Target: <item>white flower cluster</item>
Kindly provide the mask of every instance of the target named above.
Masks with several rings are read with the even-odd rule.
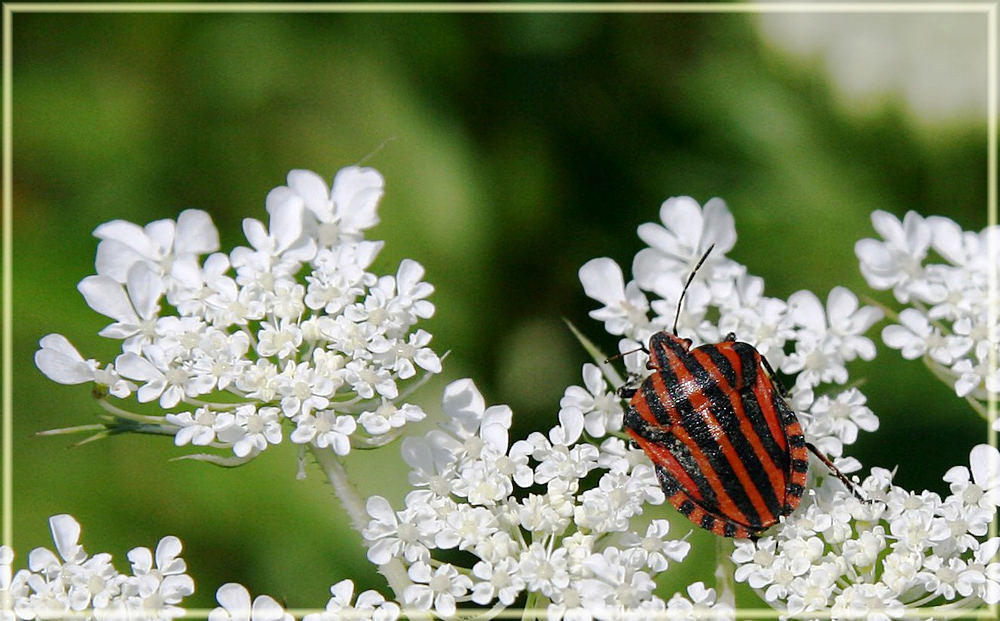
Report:
[[[331,587],[332,596],[323,612],[303,615],[302,621],[335,621],[355,619],[370,621],[397,621],[403,612],[397,603],[387,601],[380,594],[372,590],[365,591],[353,597],[354,586],[352,580],[346,579]],[[666,603],[665,609],[661,607],[661,614],[653,617],[647,611],[639,610],[616,618],[634,619],[651,618],[663,618],[675,621],[731,621],[735,618],[733,609],[729,606],[718,602],[715,590],[707,587],[701,582],[695,582],[687,588],[687,596],[677,593]],[[260,595],[252,600],[248,591],[241,584],[229,583],[219,588],[217,596],[220,606],[209,613],[208,621],[293,621],[294,617],[287,613],[279,603],[270,596]],[[546,618],[554,620],[593,619],[595,612],[581,609],[567,610],[558,606],[551,606],[545,611]],[[475,618],[491,618],[488,612]]]
[[[392,602],[388,602],[376,591],[370,590],[360,593],[355,600],[353,594],[354,588],[353,581],[346,579],[332,586],[330,590],[332,595],[324,612],[305,614],[301,621],[337,621],[341,619],[364,619],[370,621],[394,621],[400,617],[400,607]],[[216,596],[220,606],[209,613],[208,621],[293,621],[293,617],[283,609],[277,601],[266,595],[260,595],[252,600],[246,588],[236,583],[228,583],[218,589]]]
[[[580,268],[580,277],[587,295],[605,305],[589,314],[604,323],[608,333],[624,337],[618,346],[633,374],[647,373],[640,349],[656,331],[671,330],[685,281],[709,247],[713,248],[687,290],[677,325],[680,336],[692,338],[696,344],[720,342],[729,334],[756,347],[776,370],[796,377],[789,394],[792,407],[798,411],[807,438],[828,456],[842,457],[844,445],[856,442],[858,430],[875,431],[879,421],[866,405],[866,397],[855,388],[842,388],[849,381],[845,363],[858,358],[871,361],[876,353],[874,343],[863,334],[883,316],[877,308],[859,305],[858,297],[844,287],[834,287],[823,304],[811,291],[798,291],[785,300],[763,296],[764,280],[748,274],[746,268],[725,256],[736,242],[734,220],[723,200],[713,198],[702,207],[688,196],[666,200],[659,211],[662,224],[646,223],[638,228],[639,237],[649,246],[637,252],[632,265],[633,280],[625,284],[621,268],[610,258],[593,259]],[[840,469],[851,468],[851,461],[844,461]]]
[[[528,438],[509,445],[508,434],[513,414],[507,406],[489,406],[470,379],[448,384],[442,397],[446,422],[421,438],[406,438],[401,451],[410,468],[409,481],[416,488],[406,495],[404,509],[396,511],[386,499],[375,495],[366,502],[371,521],[363,532],[370,560],[380,566],[401,558],[413,583],[404,590],[401,603],[408,609],[431,610],[443,617],[451,616],[462,601],[498,607],[510,606],[524,594],[528,606],[546,608],[549,619],[616,619],[626,611],[637,613],[668,610],[668,604],[654,595],[653,576],[687,555],[689,543],[668,538],[668,522],[654,519],[642,532],[632,531],[631,522],[649,504],[661,504],[665,498],[647,459],[617,438],[586,438],[584,428],[597,428],[594,403],[612,407],[613,399],[599,374],[590,373],[587,391],[579,387],[566,392],[573,404],[560,411],[558,425],[545,434],[534,432]],[[435,551],[458,549],[473,557],[466,568],[434,558]],[[678,599],[671,605],[688,611],[713,605],[715,595],[697,592],[698,600]],[[617,405],[616,424],[621,425],[621,408]],[[585,478],[598,481],[596,485],[584,483]]]
[[[872,223],[882,240],[866,239],[858,241],[855,247],[861,270],[869,285],[878,290],[892,290],[897,301],[908,306],[895,317],[897,323],[883,328],[883,341],[907,359],[923,358],[940,378],[953,386],[958,396],[985,400],[988,394],[1000,394],[1000,368],[997,364],[1000,340],[997,312],[989,308],[989,274],[1000,271],[1000,226],[989,227],[978,233],[964,231],[952,220],[938,216],[924,217],[909,211],[901,222],[891,214],[877,210],[872,216]],[[932,262],[934,252],[944,262]]]
[[[250,247],[237,247],[228,254],[219,252],[218,234],[207,213],[188,209],[175,220],[159,220],[144,227],[118,220],[98,226],[97,274],[83,279],[78,287],[91,308],[114,320],[99,334],[122,341],[122,352],[110,365],[84,359],[63,335],[44,336],[35,363],[50,379],[67,384],[94,382],[104,392],[123,400],[134,395],[139,403],[155,401],[170,412],[165,418],[134,415],[112,405],[109,426],[151,426],[175,436],[175,444],[231,448],[230,463],[249,459],[283,438],[282,421],[291,421],[290,441],[346,454],[354,443],[378,445],[392,438],[405,423],[425,417],[420,407],[403,401],[402,381],[442,370],[440,358],[428,347],[431,335],[414,325],[434,313],[421,264],[404,259],[393,276],[368,272],[383,244],[364,239],[364,231],[378,223],[376,209],[385,182],[374,169],[351,167],[339,171],[330,189],[317,174],[297,169],[288,174],[288,185],[276,188],[267,195],[268,225],[248,217],[242,225]]]
[[[81,531],[80,525],[70,515],[55,515],[49,521],[57,554],[45,548],[36,548],[28,555],[28,568],[13,573],[14,552],[7,546],[0,546],[0,618],[31,620],[74,618],[99,621],[174,619],[185,613],[178,605],[184,597],[194,593],[194,581],[186,573],[186,564],[180,556],[181,541],[173,536],[164,537],[153,552],[143,547],[133,549],[127,555],[131,565],[131,575],[120,574],[112,564],[111,554],[103,553],[89,556],[78,542]]]
[[[862,502],[836,484],[822,486],[771,535],[756,541],[738,540],[732,558],[737,564],[735,579],[748,583],[770,604],[787,616],[798,617],[814,611],[829,611],[833,618],[858,618],[879,621],[904,616],[905,608],[948,602],[948,609],[1000,603],[1000,564],[996,558],[1000,537],[982,541],[1000,503],[1000,453],[989,445],[977,445],[970,453],[971,472],[964,466],[953,467],[944,475],[952,493],[944,499],[931,492],[914,493],[891,484],[892,473],[878,467],[860,484],[868,502]]]

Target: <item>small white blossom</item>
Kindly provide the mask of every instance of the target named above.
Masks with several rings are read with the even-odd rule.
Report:
[[[691,621],[707,619],[713,621],[730,621],[736,618],[734,610],[727,604],[717,601],[715,589],[706,587],[701,581],[691,584],[687,589],[687,597],[678,592],[666,603],[666,610],[670,619],[679,619],[685,621]]]
[[[866,397],[855,387],[837,394],[834,398],[824,395],[816,399],[811,406],[807,417],[803,417],[808,423],[805,428],[818,445],[823,444],[830,455],[840,457],[842,450],[842,446],[852,444],[857,440],[859,430],[873,432],[878,429],[879,420],[866,405]],[[824,442],[825,438],[835,442]]]
[[[194,413],[184,412],[177,414],[167,414],[165,418],[168,422],[180,427],[173,440],[178,447],[189,443],[196,446],[206,446],[215,441],[217,432],[234,424],[235,418],[231,412],[215,412],[206,407],[200,407]]]
[[[419,507],[406,509],[400,512],[395,512],[386,500],[378,496],[373,496],[367,500],[366,510],[373,519],[362,533],[363,537],[369,542],[368,558],[377,565],[384,565],[401,553],[410,563],[427,557],[429,546],[434,545],[434,538],[440,526],[429,508]]]
[[[244,586],[234,583],[228,583],[221,586],[215,595],[220,605],[209,613],[208,621],[293,621],[293,617],[284,611],[280,604],[268,595],[259,595],[251,602],[250,594]]]
[[[621,268],[611,259],[601,258],[589,261],[580,268],[579,277],[586,293],[589,297],[603,303],[605,307],[589,312],[592,318],[604,322],[606,331],[616,335],[633,335],[645,333],[648,329],[649,323],[647,316],[649,305],[645,296],[635,282],[624,283]]]
[[[550,552],[539,543],[532,543],[527,549],[522,552],[518,562],[520,574],[525,581],[528,589],[539,592],[548,597],[553,597],[556,591],[566,587],[569,583],[569,577],[566,559],[567,553],[563,547]]]
[[[969,468],[962,466],[956,466],[948,470],[943,477],[945,481],[949,483],[952,494],[961,499],[963,504],[974,505],[989,509],[1000,507],[1000,452],[994,447],[982,444],[973,448],[970,453],[971,478]]]
[[[835,287],[829,295],[825,310],[815,295],[807,291],[800,291],[792,295],[788,300],[789,314],[800,329],[795,350],[784,362],[781,369],[787,373],[798,373],[795,386],[800,389],[810,389],[821,383],[832,382],[842,384],[846,382],[847,372],[843,364],[858,357],[869,361],[875,357],[875,347],[871,340],[861,335],[876,321],[881,318],[881,312],[872,307],[858,307],[858,298],[844,287]]]
[[[902,357],[911,360],[926,355],[943,365],[950,365],[959,357],[965,354],[972,346],[971,339],[965,337],[945,336],[929,322],[927,316],[914,309],[908,308],[901,311],[899,315],[900,324],[887,326],[882,332],[883,341],[890,347],[900,350]]]
[[[180,213],[176,222],[168,219],[155,221],[143,227],[121,220],[114,220],[97,227],[92,234],[101,240],[98,246],[95,266],[98,274],[109,277],[121,283],[125,283],[129,269],[136,263],[143,262],[155,268],[161,276],[177,278],[201,255],[216,251],[219,247],[218,233],[208,214],[200,210],[188,209]]]
[[[35,355],[35,364],[48,378],[62,384],[76,384],[92,382],[100,386],[106,386],[109,394],[119,398],[126,398],[136,389],[135,385],[121,377],[111,364],[101,369],[100,363],[93,359],[85,360],[64,336],[57,334],[49,334],[39,341],[40,348]]]
[[[472,590],[472,601],[484,605],[495,599],[505,606],[510,606],[525,587],[525,582],[518,570],[518,564],[516,560],[506,556],[495,563],[485,560],[478,561],[472,568],[472,575],[478,580]]]
[[[691,197],[678,197],[665,200],[660,209],[660,219],[663,224],[647,223],[638,227],[638,235],[650,247],[640,251],[635,258],[632,270],[637,281],[644,289],[653,290],[657,287],[657,280],[667,274],[679,274],[686,277],[710,246],[714,246],[713,255],[706,260],[705,271],[714,272],[714,264],[721,266],[728,265],[722,257],[735,246],[736,236],[733,218],[724,202],[716,198],[707,202],[703,208]]]
[[[56,552],[43,548],[32,550],[28,556],[28,567],[12,575],[13,551],[5,546],[0,548],[0,603],[8,609],[0,614],[5,619],[48,619],[72,616],[95,621],[118,618],[151,619],[173,619],[185,614],[177,605],[194,592],[194,581],[186,573],[186,565],[180,557],[181,543],[176,537],[165,537],[157,544],[155,555],[146,548],[136,548],[128,552],[132,574],[121,573],[113,566],[111,554],[88,555],[79,543],[81,528],[78,522],[70,515],[55,515],[49,520]]]
[[[861,271],[870,285],[878,289],[892,289],[901,302],[907,302],[911,294],[911,286],[915,283],[919,283],[923,275],[922,262],[931,243],[931,231],[924,219],[914,212],[908,212],[902,223],[893,215],[883,211],[875,211],[872,215],[873,226],[882,236],[885,241],[863,239],[855,244],[855,251],[860,261]]]
[[[611,431],[621,430],[623,413],[620,397],[608,391],[608,386],[599,368],[595,365],[588,363],[583,368],[584,387],[571,386],[566,389],[560,403],[561,408],[575,408],[584,414],[584,428],[592,437],[601,438]]]
[[[360,593],[354,599],[354,583],[346,578],[330,587],[331,597],[327,604],[324,612],[307,614],[303,616],[302,621],[336,621],[343,618],[365,618],[374,621],[394,621],[400,617],[401,613],[400,606],[394,602],[386,601],[382,595],[373,590],[367,590]]]
[[[434,570],[426,563],[421,561],[416,563],[409,568],[409,577],[416,583],[406,587],[403,594],[403,598],[406,603],[419,609],[428,609],[433,608],[438,615],[445,617],[453,616],[456,611],[456,601],[465,597],[472,586],[472,582],[470,578],[459,573],[454,566],[445,563]]]
[[[232,445],[234,454],[238,457],[245,457],[258,454],[267,448],[268,444],[278,444],[282,438],[282,432],[280,422],[280,409],[273,407],[266,407],[258,409],[251,405],[244,405],[236,408],[233,414],[233,420],[232,424],[218,431],[217,435],[220,441]]]
[[[621,539],[623,557],[629,565],[640,568],[644,567],[656,573],[666,571],[671,561],[676,562],[682,561],[690,551],[691,545],[686,541],[666,539],[670,526],[667,520],[652,520],[647,529],[645,535],[641,536],[634,532],[628,531],[623,533]]]

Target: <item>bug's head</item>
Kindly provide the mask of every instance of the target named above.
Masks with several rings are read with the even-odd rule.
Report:
[[[677,336],[677,326],[683,305],[683,301],[688,289],[699,269],[704,263],[714,248],[714,244],[712,244],[701,257],[690,273],[679,297],[672,329],[672,334],[675,340],[686,343],[689,348],[692,342],[688,339],[682,339]]]
[[[650,362],[655,365],[654,360],[658,352],[669,350],[676,352],[689,350],[694,342],[690,339],[676,335],[664,330],[653,335],[650,340],[649,352],[650,356]]]

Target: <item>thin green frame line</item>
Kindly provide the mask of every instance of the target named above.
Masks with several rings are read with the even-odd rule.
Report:
[[[10,3],[5,5],[16,12],[61,13],[81,13],[85,12],[124,13],[162,12],[177,13],[235,13],[239,12],[308,13],[387,13],[410,12],[435,13],[698,13],[924,13],[932,12],[957,13],[989,12],[996,4],[989,2],[902,2],[898,3],[880,2],[751,2],[738,4],[697,2],[689,3],[511,3],[507,2],[493,3],[422,3],[406,2],[321,4],[299,3],[208,3],[200,2],[177,4],[157,2],[147,3],[102,3]]]
[[[949,3],[940,2],[862,3],[749,2],[741,4],[715,3],[392,3],[308,4],[304,3],[234,3],[230,4],[198,3],[181,4],[159,3],[8,3],[3,5],[3,100],[2,197],[0,267],[0,304],[3,308],[0,323],[0,453],[0,511],[0,544],[13,544],[13,336],[12,125],[13,90],[12,85],[13,13],[391,13],[408,12],[431,13],[725,13],[874,13],[897,14],[946,13],[985,13],[987,21],[987,226],[998,224],[998,43],[998,4],[993,2]],[[998,607],[995,603],[982,611],[948,611],[946,607],[928,607],[906,610],[906,614],[922,617],[957,616],[976,618],[997,618]],[[989,272],[989,312],[994,321],[1000,314],[1000,276],[995,269]],[[991,430],[998,417],[997,396],[990,394],[987,399],[988,443],[997,447],[997,433]],[[778,618],[780,611],[763,608],[736,608],[734,612],[745,618]],[[189,609],[184,618],[207,618],[208,609]],[[520,618],[525,611],[501,611],[493,618]],[[998,526],[995,518],[990,526],[989,537],[997,536]],[[294,609],[298,613],[321,612],[325,609]],[[996,352],[992,352],[991,366],[997,367]],[[812,612],[810,616],[822,618],[829,615]],[[481,615],[483,611],[478,609],[469,617]],[[460,609],[458,618],[466,617]]]

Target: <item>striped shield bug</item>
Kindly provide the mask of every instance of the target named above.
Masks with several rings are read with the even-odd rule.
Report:
[[[814,446],[806,441],[798,418],[783,397],[785,393],[766,359],[751,345],[730,334],[720,343],[692,347],[692,341],[677,335],[677,324],[686,291],[713,248],[709,248],[689,275],[680,295],[672,332],[659,331],[649,339],[647,367],[653,372],[635,389],[621,388],[620,396],[631,399],[624,416],[624,428],[651,460],[668,501],[693,523],[722,537],[756,537],[796,509],[805,491],[808,471],[808,451],[812,452],[860,499],[851,482]]]

